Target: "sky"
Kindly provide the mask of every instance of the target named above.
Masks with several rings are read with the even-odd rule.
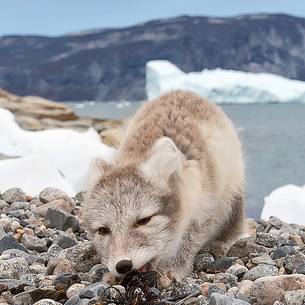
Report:
[[[252,13],[284,13],[301,17],[305,17],[305,0],[0,0],[0,35],[21,34],[34,34],[56,36],[67,33],[76,32],[84,30],[109,27],[124,27],[150,20],[162,18],[172,17],[180,15],[229,16]]]

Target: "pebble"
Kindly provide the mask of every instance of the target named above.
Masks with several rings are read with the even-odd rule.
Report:
[[[259,264],[259,265],[246,272],[243,278],[245,280],[249,280],[254,281],[259,278],[267,276],[273,276],[278,275],[278,270],[275,266],[264,264]]]
[[[305,265],[305,255],[302,253],[296,253],[298,254],[287,256],[286,255],[284,262],[285,268],[288,273],[300,273],[296,271],[300,269],[300,267],[301,267]]]
[[[248,270],[245,266],[239,264],[236,264],[232,265],[232,266],[228,268],[226,272],[235,276],[239,279],[241,279]]]
[[[104,294],[105,289],[109,287],[110,286],[102,282],[97,282],[86,287],[79,292],[78,295],[80,299],[91,299],[97,296],[102,296],[103,292]],[[107,297],[108,295],[111,299],[113,295],[114,294],[118,292],[114,289],[116,288],[107,289],[108,293]]]
[[[251,304],[247,302],[242,300],[233,298],[227,295],[222,294],[218,293],[213,293],[210,298],[208,305],[229,305],[227,304],[234,305],[248,305]]]
[[[44,217],[45,217],[49,208],[57,208],[66,211],[67,213],[71,213],[74,207],[74,205],[69,201],[62,199],[58,199],[56,200],[55,200],[37,207],[33,209],[34,213],[39,216]]]
[[[214,279],[214,283],[221,283],[225,284],[227,290],[228,289],[232,287],[237,286],[238,279],[237,276],[234,275],[229,273],[217,273]]]
[[[76,284],[71,285],[66,292],[67,297],[70,298],[75,297],[73,296],[78,295],[79,291],[80,291],[85,288],[85,285],[80,283],[76,283]]]
[[[279,242],[278,237],[274,235],[269,233],[261,232],[262,233],[257,233],[255,241],[258,244],[264,246],[268,248],[272,248],[278,244]]]
[[[52,284],[55,288],[57,290],[62,290],[66,291],[68,288],[74,284],[79,284],[81,281],[79,275],[75,273],[61,273],[57,275]]]
[[[41,239],[35,236],[27,235],[29,234],[25,234],[22,236],[21,243],[29,250],[33,250],[39,252],[45,252],[48,250],[47,243],[46,239]]]
[[[201,253],[203,254],[198,254],[195,258],[194,266],[195,270],[200,271],[205,271],[209,265],[213,262],[214,262],[214,258],[211,254],[207,253]]]
[[[49,223],[49,227],[58,229],[64,231],[70,228],[71,228],[73,232],[78,231],[80,227],[79,225],[79,221],[71,214],[63,210],[50,207],[47,211],[45,218],[48,223]]]
[[[286,257],[288,255],[292,255],[296,253],[296,252],[293,246],[290,246],[286,245],[284,246],[280,246],[276,248],[272,256],[272,259],[278,259],[284,257]]]
[[[8,203],[8,204],[12,204],[14,202],[22,202],[27,201],[27,198],[25,192],[24,192],[19,188],[12,188],[8,190],[1,195],[1,199]]]
[[[305,302],[305,290],[296,290],[294,291],[290,291],[286,292],[284,296],[285,304],[288,305],[303,305]]]
[[[66,259],[60,259],[59,263],[55,266],[53,273],[54,275],[58,275],[62,273],[74,273],[76,272],[72,262]]]
[[[54,243],[58,245],[62,248],[64,249],[72,247],[77,244],[78,241],[77,240],[74,236],[66,233],[64,233],[64,234],[60,236],[54,240]]]
[[[26,252],[28,252],[27,248],[22,245],[16,241],[13,237],[9,235],[6,235],[1,238],[0,239],[0,254],[2,254],[5,250],[16,249]]]
[[[63,199],[70,200],[69,196],[63,191],[59,189],[51,187],[48,187],[46,188],[40,192],[39,196],[39,200],[43,203],[47,203],[58,199]]]
[[[215,260],[208,264],[208,268],[207,266],[208,271],[215,272],[224,272],[230,267],[234,264],[236,263],[239,258],[237,257],[222,257]]]
[[[252,263],[256,265],[263,264],[271,265],[275,266],[276,264],[271,258],[268,254],[263,254],[261,255],[251,255],[249,256]]]
[[[35,303],[33,304],[35,305],[61,305],[61,303],[55,301],[50,299],[43,299]]]
[[[273,305],[275,301],[284,301],[284,296],[287,291],[300,290],[305,290],[305,275],[297,275],[292,275],[270,276],[257,279],[252,285],[250,293],[251,297],[254,301],[253,305]]]
[[[3,279],[19,279],[21,275],[27,274],[31,272],[30,271],[28,263],[25,259],[21,258],[10,258],[12,259],[4,260],[0,260],[0,278]]]

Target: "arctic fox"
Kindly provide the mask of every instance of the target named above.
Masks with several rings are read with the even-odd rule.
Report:
[[[160,277],[161,285],[166,286],[174,280],[179,281],[192,271],[193,259],[202,246],[217,241],[232,242],[243,232],[244,218],[244,165],[241,145],[236,132],[230,120],[218,106],[188,91],[172,91],[144,104],[130,122],[124,139],[113,162],[109,164],[101,160],[96,160],[90,176],[86,202],[83,208],[83,223],[96,246],[102,261],[108,268],[112,279],[120,278],[132,269],[157,271]]]

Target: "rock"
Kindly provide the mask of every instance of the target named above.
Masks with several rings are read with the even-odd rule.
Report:
[[[64,199],[58,199],[51,202],[47,203],[35,208],[34,209],[35,214],[42,217],[45,217],[49,208],[55,208],[63,210],[68,213],[71,213],[74,207],[74,204],[70,201],[68,201]]]
[[[213,293],[210,298],[208,305],[229,305],[227,304],[234,305],[248,305],[251,304],[247,302],[242,300],[236,299],[226,295],[218,293]]]
[[[201,285],[200,290],[203,296],[207,298],[210,297],[211,294],[216,293],[220,293],[222,294],[226,292],[226,287],[224,283],[213,283],[205,282]]]
[[[272,259],[278,259],[284,257],[286,257],[288,255],[292,255],[296,253],[296,252],[293,246],[289,246],[285,245],[287,246],[281,246],[277,247],[272,256]]]
[[[294,273],[299,274],[304,274],[305,276],[305,264],[301,264],[303,265],[299,265],[295,268]]]
[[[43,265],[38,263],[33,263],[30,267],[30,272],[34,274],[46,274],[46,272],[47,268]]]
[[[212,263],[214,260],[213,256],[210,254],[206,252],[204,253],[199,254],[195,257],[194,268],[197,271],[204,271],[207,269],[208,265]]]
[[[233,265],[229,268],[228,268],[226,272],[235,276],[239,279],[241,279],[248,270],[245,266],[239,264],[235,264]]]
[[[263,254],[261,255],[256,256],[251,255],[249,256],[252,263],[256,264],[254,265],[264,264],[271,265],[275,266],[276,264],[271,258],[268,254]]]
[[[297,290],[293,291],[290,291],[286,292],[284,297],[285,303],[287,305],[303,305],[305,302],[305,291],[303,290]]]
[[[73,235],[67,234],[65,233],[54,240],[54,243],[58,245],[62,248],[64,249],[69,248],[77,244],[78,241],[77,240]]]
[[[102,282],[97,282],[86,287],[79,292],[78,296],[82,299],[91,299],[97,296],[101,296],[105,290],[105,289],[109,287],[110,286]],[[107,296],[111,297],[112,293],[110,290],[116,290],[114,289],[109,289],[106,291],[109,291],[107,295]]]
[[[66,259],[61,258],[60,261],[54,269],[53,273],[54,275],[58,275],[62,273],[74,273],[76,272],[74,266],[73,268],[73,263]],[[50,266],[48,269],[49,272],[50,268]]]
[[[279,243],[277,236],[267,233],[261,232],[263,233],[257,233],[255,241],[258,244],[269,248],[273,248],[275,246]]]
[[[89,241],[83,241],[85,242],[80,242],[76,245],[74,246],[64,250],[64,254],[65,258],[73,263],[74,267],[77,272],[89,272],[90,269],[101,261],[98,259],[96,250],[93,244],[93,242]]]
[[[1,199],[10,204],[17,201],[20,202],[28,201],[27,200],[27,198],[25,192],[24,192],[19,188],[12,188],[8,190],[1,195]]]
[[[278,275],[278,270],[275,266],[264,264],[259,264],[259,265],[246,272],[243,278],[245,280],[249,280],[254,281],[259,278],[269,276],[273,276]]]
[[[221,257],[212,262],[208,264],[208,268],[207,266],[208,271],[217,272],[224,272],[230,267],[234,264],[235,264],[238,259],[238,257]]]
[[[26,274],[31,272],[30,271],[29,266],[26,260],[22,258],[10,258],[12,259],[4,260],[0,260],[0,278],[3,279],[19,279],[21,275],[22,275]]]
[[[269,218],[269,223],[276,228],[279,229],[282,227],[283,223],[279,218],[273,216]]]
[[[24,234],[22,237],[21,242],[27,249],[32,250],[39,252],[46,252],[48,248],[47,246],[47,242],[45,239],[41,239],[35,236],[28,235]]]
[[[62,290],[67,291],[68,288],[74,284],[78,283],[78,285],[81,281],[79,276],[77,275],[79,274],[71,273],[62,273],[57,275],[53,282],[53,286],[54,286],[56,290]]]
[[[284,296],[287,291],[300,290],[305,290],[305,275],[298,275],[293,275],[269,276],[258,279],[252,284],[250,294],[253,301],[253,305],[273,305],[275,301],[284,301]]]
[[[26,285],[22,280],[10,279],[0,279],[0,294],[4,291],[8,290],[13,293],[16,294],[22,292],[24,288]]]
[[[54,200],[63,199],[69,201],[70,201],[70,197],[63,191],[59,189],[51,187],[48,187],[46,188],[40,192],[39,196],[39,200],[44,203],[48,203],[54,201]]]
[[[78,283],[71,285],[66,292],[66,294],[69,299],[75,296],[79,293],[79,291],[83,290],[85,287],[85,285],[83,284]]]
[[[230,249],[227,254],[227,256],[232,256],[241,258],[246,257],[251,253],[257,253],[261,254],[270,252],[270,249],[260,245],[258,245],[255,243],[253,238],[249,237],[250,238],[243,238],[235,242]]]
[[[227,273],[219,273],[217,274],[216,274],[214,279],[214,283],[221,283],[225,284],[227,290],[228,289],[232,287],[237,286],[237,282],[238,280],[237,276]]]
[[[250,297],[250,293],[251,287],[253,283],[252,281],[248,280],[244,280],[240,282],[239,282],[237,286],[238,286],[239,292],[239,293],[248,297],[249,299]]]
[[[55,208],[49,208],[46,214],[46,215],[45,219],[49,222],[49,227],[54,228],[65,231],[66,230],[70,228],[74,231],[74,232],[79,230],[79,222],[74,216],[69,213],[68,213],[63,210]]]
[[[4,210],[2,209],[9,207],[9,204],[5,201],[1,199],[0,200],[0,210]]]
[[[39,301],[35,303],[33,304],[35,305],[61,305],[61,303],[55,301],[50,299],[44,299]]]
[[[305,255],[302,253],[298,253],[294,255],[287,255],[285,258],[284,262],[286,271],[289,273],[297,273],[296,270],[299,270],[300,267],[305,265]]]
[[[26,252],[28,252],[28,250],[22,245],[17,242],[13,237],[9,235],[4,235],[0,240],[0,254],[1,254],[6,250],[13,249],[17,249]]]
[[[96,264],[91,268],[89,272],[92,277],[92,281],[94,282],[98,282],[102,280],[104,274],[108,272],[108,269],[106,268],[101,264]]]
[[[114,303],[118,303],[122,302],[122,298],[124,299],[126,292],[124,287],[120,285],[113,285],[105,291],[106,286],[99,288],[100,289],[96,291],[97,296],[104,296],[102,297],[108,300],[108,299],[114,302]]]

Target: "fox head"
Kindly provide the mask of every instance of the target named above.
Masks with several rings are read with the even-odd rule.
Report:
[[[107,266],[110,272],[117,277],[121,277],[132,269],[140,269],[144,266],[157,264],[160,257],[170,257],[178,247],[177,240],[177,226],[180,216],[180,205],[178,196],[175,190],[175,182],[179,177],[182,167],[181,154],[170,138],[162,137],[155,142],[147,160],[139,164],[119,167],[114,164],[108,164],[100,160],[95,160],[90,172],[86,202],[83,207],[82,219],[89,236],[94,242],[103,264]]]

